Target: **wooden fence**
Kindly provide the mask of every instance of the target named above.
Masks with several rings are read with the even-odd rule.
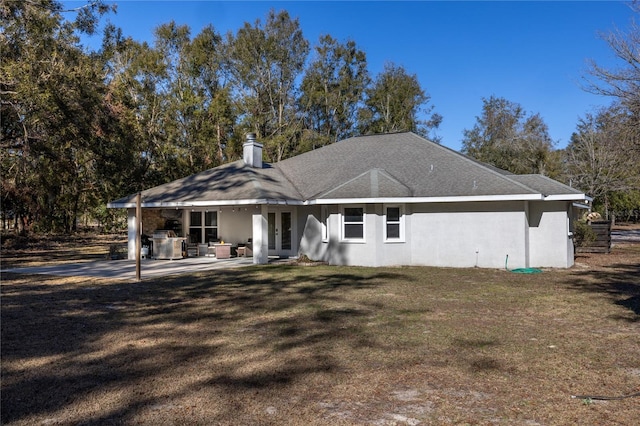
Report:
[[[587,225],[592,229],[596,236],[595,241],[590,242],[583,246],[576,247],[576,253],[610,253],[611,249],[611,221],[593,221]]]

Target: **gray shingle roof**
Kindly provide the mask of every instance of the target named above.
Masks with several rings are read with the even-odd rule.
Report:
[[[358,198],[357,194],[350,195],[341,190],[341,197],[325,197],[346,182],[373,170],[380,169],[407,188],[412,197],[437,197],[494,195],[534,194],[538,192],[516,181],[509,179],[510,175],[498,173],[495,168],[484,165],[461,154],[412,133],[398,133],[355,137],[285,160],[275,165],[296,187],[304,199],[327,198]]]
[[[300,200],[301,196],[290,182],[286,180],[278,170],[267,164],[261,169],[252,168],[244,165],[243,161],[239,160],[161,185],[142,191],[143,203],[193,203],[215,201],[262,200],[266,199],[277,200]],[[134,203],[136,194],[133,194],[110,203],[114,206]]]
[[[525,175],[509,175],[510,178],[523,184],[545,195],[583,194],[582,192],[543,175],[531,174]]]
[[[355,137],[270,165],[265,163],[262,169],[251,168],[238,161],[221,166],[143,191],[143,203],[181,203],[234,202],[254,200],[301,202],[313,200],[379,198],[501,196],[575,195],[581,192],[541,175],[514,175],[487,165],[412,133],[398,133]],[[122,207],[135,202],[135,194],[110,203],[111,207]]]

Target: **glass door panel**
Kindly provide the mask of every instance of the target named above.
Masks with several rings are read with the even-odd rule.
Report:
[[[268,212],[267,218],[268,222],[268,252],[270,256],[288,257],[293,255],[294,236],[293,227],[293,213],[290,211],[285,211],[275,210],[277,211]]]
[[[291,227],[292,221],[291,222],[292,216],[291,212],[281,212],[281,249],[289,251],[292,247],[292,231]]]
[[[276,250],[276,238],[277,234],[276,219],[276,212],[268,212],[268,250]]]

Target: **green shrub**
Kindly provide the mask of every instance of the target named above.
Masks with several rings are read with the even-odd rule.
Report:
[[[595,232],[587,222],[581,221],[576,221],[575,224],[574,235],[574,239],[576,246],[583,247],[588,246],[596,240],[597,236]]]

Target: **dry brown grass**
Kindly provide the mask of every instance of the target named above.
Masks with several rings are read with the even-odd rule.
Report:
[[[640,414],[640,398],[609,401],[571,399],[572,394],[620,395],[640,391],[640,245],[617,245],[611,255],[582,255],[571,270],[549,270],[537,275],[519,275],[500,270],[430,268],[360,268],[268,266],[133,282],[4,274],[2,278],[2,423],[9,425],[54,424],[412,424],[635,425]]]
[[[3,269],[18,267],[32,267],[53,264],[82,262],[87,261],[104,260],[108,258],[109,247],[113,244],[122,246],[126,244],[127,236],[118,234],[100,235],[88,233],[87,234],[65,235],[22,236],[10,234],[2,234],[2,253],[1,264]]]

